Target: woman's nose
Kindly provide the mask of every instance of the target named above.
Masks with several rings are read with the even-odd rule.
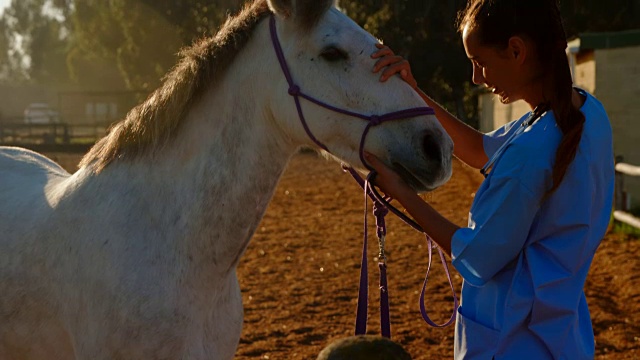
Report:
[[[476,85],[481,85],[485,83],[485,81],[482,70],[479,66],[473,66],[472,82]]]

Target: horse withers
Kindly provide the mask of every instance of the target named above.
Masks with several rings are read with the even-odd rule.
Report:
[[[232,359],[239,342],[243,318],[242,299],[235,270],[239,261],[263,215],[290,157],[302,147],[316,147],[301,124],[270,38],[269,17],[275,16],[275,26],[291,75],[305,92],[334,106],[357,113],[382,114],[425,105],[416,93],[397,77],[383,84],[372,71],[376,40],[325,0],[257,0],[226,22],[217,35],[201,41],[181,52],[181,60],[165,78],[162,86],[136,107],[85,155],[77,172],[71,175],[49,159],[22,148],[0,148],[0,359]],[[390,121],[370,129],[363,148],[404,173],[417,190],[434,189],[450,178],[452,142],[432,115]],[[357,149],[367,122],[301,100],[309,131],[331,151],[330,156],[363,170]]]

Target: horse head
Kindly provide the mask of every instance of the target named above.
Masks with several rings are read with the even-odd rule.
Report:
[[[372,73],[375,60],[370,57],[379,41],[334,7],[331,0],[313,1],[297,0],[268,0],[269,5],[275,16],[275,29],[287,70],[280,71],[274,83],[269,86],[272,98],[271,110],[273,117],[297,143],[303,146],[320,147],[322,152],[362,170],[366,166],[359,155],[360,143],[369,121],[347,114],[351,113],[373,115],[385,114],[425,106],[424,102],[412,88],[397,76],[382,84],[379,80],[379,75]],[[433,115],[421,115],[386,122],[371,128],[363,143],[364,150],[373,154],[400,173],[410,185],[418,191],[431,190],[445,183],[451,177],[451,157],[453,145],[450,138]],[[303,98],[299,100],[298,108],[292,98],[291,80],[296,84],[294,92],[301,91],[308,96],[330,106],[324,107]],[[282,74],[290,71],[290,81]],[[304,118],[302,126],[300,116]]]

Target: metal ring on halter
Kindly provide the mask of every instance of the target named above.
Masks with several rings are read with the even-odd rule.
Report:
[[[379,248],[378,258],[380,262],[386,263],[385,246],[385,236],[381,236],[383,237],[380,237],[378,242]]]

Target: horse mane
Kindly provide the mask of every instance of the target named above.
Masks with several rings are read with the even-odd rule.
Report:
[[[113,125],[106,136],[96,143],[83,158],[78,167],[93,165],[93,171],[98,173],[116,159],[132,159],[144,154],[153,153],[167,143],[178,130],[188,110],[210,84],[214,83],[225,71],[250,38],[257,24],[271,12],[266,0],[256,0],[246,5],[236,16],[228,18],[215,36],[202,39],[191,46],[180,51],[180,59],[177,64],[163,79],[163,84],[157,89],[143,102],[129,111],[124,120]]]

